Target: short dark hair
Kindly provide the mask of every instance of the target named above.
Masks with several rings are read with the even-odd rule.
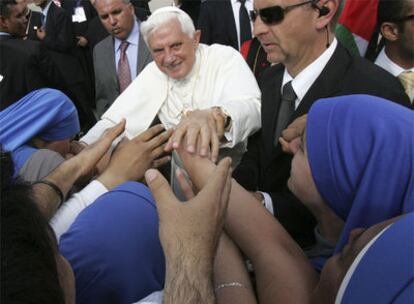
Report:
[[[1,303],[9,304],[16,303],[37,303],[64,304],[64,294],[59,282],[56,262],[57,244],[52,230],[46,220],[39,211],[35,202],[32,197],[31,186],[27,184],[16,183],[6,189],[2,189],[0,205],[1,205],[1,276],[0,295]]]
[[[10,15],[10,11],[9,6],[13,6],[18,4],[17,3],[15,0],[0,0],[0,16],[5,17],[3,18],[8,18]]]
[[[382,23],[387,22],[395,22],[405,16],[404,14],[407,8],[407,3],[409,2],[405,0],[380,0],[378,4],[378,25],[380,26]]]
[[[1,188],[2,192],[10,187],[13,184],[14,167],[12,159],[10,153],[3,150],[2,146],[0,144],[0,160],[1,184]]]

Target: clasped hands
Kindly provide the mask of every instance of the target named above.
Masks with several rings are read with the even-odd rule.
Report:
[[[174,131],[165,148],[165,151],[169,152],[174,149],[178,149],[186,138],[186,150],[189,154],[197,152],[196,143],[199,143],[199,154],[203,157],[209,157],[213,162],[217,162],[219,154],[220,142],[224,136],[226,120],[226,116],[219,107],[214,107],[209,109],[189,111],[185,113]]]

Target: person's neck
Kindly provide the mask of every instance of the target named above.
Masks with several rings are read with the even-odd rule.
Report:
[[[313,44],[313,47],[307,47],[306,50],[307,52],[289,60],[283,63],[290,75],[294,78],[308,66],[318,58],[326,51],[327,47],[327,43],[326,36],[322,35],[318,37],[318,41]],[[333,42],[334,37],[331,33],[330,36],[329,45]]]
[[[385,47],[385,52],[388,58],[397,65],[404,69],[410,69],[414,67],[414,53],[408,54],[400,50],[402,49],[397,46],[397,45],[392,43],[388,43]]]
[[[312,212],[317,220],[318,224],[319,231],[322,236],[333,245],[335,245],[339,239],[344,225],[344,221],[337,216],[329,207],[325,206],[324,208],[321,208]]]
[[[52,0],[47,0],[49,1],[45,1],[41,4],[39,6],[43,11],[46,7]]]

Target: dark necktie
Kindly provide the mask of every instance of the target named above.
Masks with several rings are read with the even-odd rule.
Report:
[[[278,140],[281,135],[282,131],[286,128],[289,121],[290,116],[291,116],[295,109],[295,101],[297,97],[293,89],[291,81],[290,81],[284,85],[282,95],[276,126],[274,144],[276,147],[278,144]]]
[[[246,0],[239,0],[240,4],[239,16],[240,34],[240,48],[244,42],[251,39],[252,37],[250,21],[248,13],[246,8],[245,5]]]
[[[129,45],[128,41],[123,41],[120,46],[120,50],[121,52],[120,57],[118,63],[118,77],[120,89],[120,93],[122,93],[131,82],[131,75],[130,68],[127,55],[126,56],[126,51]]]
[[[42,12],[40,15],[40,19],[42,28],[46,27],[45,26],[45,16]]]

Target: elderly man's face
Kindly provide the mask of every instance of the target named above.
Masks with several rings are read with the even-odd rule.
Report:
[[[10,5],[9,7],[10,13],[8,17],[4,17],[2,16],[0,21],[1,23],[2,30],[16,37],[21,37],[25,36],[25,32],[27,27],[28,22],[27,15],[27,7],[25,3],[20,3],[16,5]]]
[[[173,20],[161,26],[149,35],[148,40],[150,51],[155,62],[160,70],[173,79],[181,79],[186,77],[191,71],[195,61],[195,57],[200,37],[200,32],[196,31],[193,38],[190,38],[187,34],[183,33],[180,23],[176,20]]]
[[[296,61],[300,61],[310,50],[315,43],[315,34],[317,34],[314,23],[318,16],[319,12],[308,3],[291,9],[285,12],[284,18],[281,22],[274,24],[265,24],[259,15],[254,22],[254,35],[259,39],[267,54],[267,59],[273,63],[283,63],[286,65],[294,65]],[[306,0],[254,0],[254,10],[258,10],[278,5],[285,9],[288,6],[306,2]]]
[[[135,15],[134,14],[134,8],[130,3],[126,3],[122,0],[95,0],[95,7],[102,22],[107,31],[114,37],[123,40],[127,39],[133,28]]]

